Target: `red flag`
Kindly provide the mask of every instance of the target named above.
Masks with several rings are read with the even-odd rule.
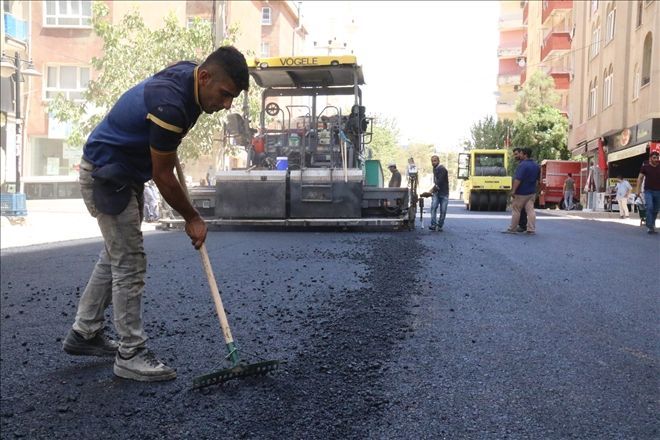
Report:
[[[650,142],[650,152],[659,152],[660,154],[660,142]]]
[[[602,171],[607,170],[607,164],[603,147],[603,139],[599,137],[598,141],[598,145],[599,159],[598,166]]]

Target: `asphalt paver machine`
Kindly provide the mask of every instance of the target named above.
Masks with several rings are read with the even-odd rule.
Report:
[[[313,56],[248,59],[249,73],[262,89],[258,128],[251,127],[246,100],[243,115],[233,114],[228,115],[225,133],[228,145],[245,149],[247,158],[244,168],[216,171],[214,187],[190,187],[191,201],[209,224],[235,226],[324,226],[347,227],[373,226],[406,229],[414,219],[414,207],[410,210],[410,200],[417,201],[408,188],[385,188],[382,166],[379,161],[369,159],[367,145],[371,140],[373,122],[366,114],[360,86],[365,84],[362,68],[354,56]],[[161,219],[161,225],[173,226],[182,219]]]

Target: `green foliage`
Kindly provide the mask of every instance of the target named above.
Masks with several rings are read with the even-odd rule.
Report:
[[[516,102],[516,111],[523,114],[527,112],[542,106],[548,106],[552,107],[557,105],[560,99],[560,95],[556,92],[553,78],[540,70],[536,70],[525,83],[520,93]]]
[[[213,51],[212,29],[208,22],[196,18],[189,28],[179,25],[174,15],[169,15],[160,29],[149,29],[138,12],[133,11],[124,16],[119,23],[113,25],[107,18],[109,10],[106,4],[97,1],[93,5],[93,31],[103,42],[103,55],[99,58],[93,58],[90,62],[98,74],[97,78],[90,81],[82,103],[68,101],[60,95],[50,103],[48,109],[58,120],[72,123],[72,132],[66,143],[82,147],[89,134],[126,90],[169,65],[184,60],[200,62]],[[213,151],[213,140],[218,138],[226,113],[220,112],[212,115],[204,114],[183,140],[179,150],[180,156],[185,159],[198,157]],[[251,86],[249,97],[251,115],[257,114],[259,92],[257,86]],[[233,44],[236,36],[236,28],[229,30],[229,37],[219,45]],[[236,99],[231,111],[241,113],[242,99]]]
[[[480,149],[497,149],[504,148],[508,131],[509,135],[512,135],[513,122],[509,120],[497,121],[491,116],[486,116],[481,120],[474,123],[470,129],[470,138],[463,141],[463,146],[465,150]]]
[[[396,124],[396,120],[382,115],[376,115],[373,121],[373,125],[372,129],[373,133],[371,143],[367,146],[371,151],[371,158],[380,160],[383,167],[386,167],[388,163],[397,161],[400,148],[398,144],[398,138],[399,132]],[[399,168],[404,164],[400,163]]]
[[[570,158],[570,154],[567,148],[567,143],[568,121],[557,109],[548,105],[542,105],[524,113],[515,123],[513,143],[516,146],[525,146],[531,148],[533,153],[533,158],[538,161],[545,159],[560,159],[564,160]]]

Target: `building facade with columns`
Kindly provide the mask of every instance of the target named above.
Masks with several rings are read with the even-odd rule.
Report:
[[[595,192],[606,191],[611,183],[606,180],[620,174],[633,181],[637,176],[642,162],[647,160],[649,149],[660,149],[660,28],[660,6],[656,0],[635,1],[601,1],[575,2],[573,12],[575,27],[571,50],[574,61],[574,74],[569,87],[570,113],[568,146],[574,156],[585,156],[596,179],[591,180]]]

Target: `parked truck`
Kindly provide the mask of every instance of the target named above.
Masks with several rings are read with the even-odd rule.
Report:
[[[540,190],[538,204],[540,208],[560,207],[564,206],[564,200],[563,185],[570,172],[575,183],[573,197],[575,203],[579,202],[583,184],[582,175],[584,169],[586,173],[586,162],[563,160],[543,160],[541,163]]]
[[[507,151],[502,149],[476,149],[468,152],[459,154],[458,165],[458,178],[464,180],[463,191],[463,198],[466,208],[471,211],[505,211],[510,191],[512,187],[512,180],[507,171]]]

